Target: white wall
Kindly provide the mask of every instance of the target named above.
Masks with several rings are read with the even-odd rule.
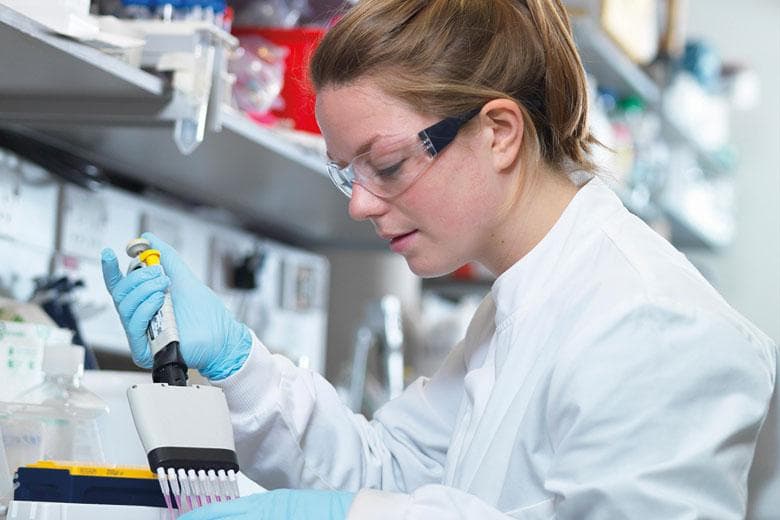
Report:
[[[741,155],[736,173],[737,233],[732,246],[716,255],[692,254],[693,259],[704,263],[710,269],[718,288],[729,302],[776,341],[780,341],[780,2],[773,0],[690,0],[689,33],[691,37],[700,36],[710,41],[726,61],[748,63],[757,73],[761,82],[761,97],[759,105],[751,111],[733,113],[732,140]]]

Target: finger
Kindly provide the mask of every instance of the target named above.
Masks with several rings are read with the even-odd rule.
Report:
[[[160,251],[163,256],[164,256],[173,252],[175,253],[175,249],[166,242],[158,237],[153,233],[149,232],[145,232],[140,236],[150,242],[152,248]]]
[[[132,290],[118,303],[117,308],[120,316],[133,316],[137,308],[152,295],[155,293],[164,291],[170,286],[170,280],[166,275],[161,275],[151,279],[146,280],[132,288]]]
[[[147,342],[145,333],[141,339],[144,343],[140,350],[135,348],[134,345],[139,345],[133,341],[139,341],[136,339],[132,339],[128,333],[128,339],[130,346],[131,357],[134,364],[140,368],[149,369],[153,367],[153,358]]]
[[[188,268],[179,255],[175,248],[174,248],[151,232],[145,232],[141,236],[148,240],[153,248],[160,251],[161,258],[161,262],[165,271],[174,276],[176,272],[181,272],[183,266]]]
[[[113,250],[109,248],[106,248],[101,251],[101,262],[104,281],[109,292],[113,292],[114,288],[124,277],[120,270],[116,256]]]
[[[130,273],[118,282],[111,293],[117,307],[133,289],[144,282],[163,276],[162,269],[158,266],[151,266],[138,269]]]
[[[148,343],[146,332],[149,323],[162,306],[164,299],[164,293],[157,292],[141,303],[132,316],[128,325],[128,332],[133,360],[138,366],[145,368],[152,368],[152,357]]]

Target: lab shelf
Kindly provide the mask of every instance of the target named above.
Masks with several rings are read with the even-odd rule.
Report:
[[[599,84],[614,89],[620,97],[637,95],[652,109],[659,113],[663,121],[663,131],[669,141],[683,143],[695,152],[703,168],[709,171],[718,172],[724,170],[724,166],[712,153],[705,149],[668,117],[663,108],[663,89],[640,67],[631,61],[606,32],[599,28],[596,22],[589,18],[576,18],[573,23],[575,40],[581,55],[585,69],[596,78]]]
[[[718,159],[714,153],[704,148],[674,121],[662,113],[663,131],[670,141],[675,142],[682,142],[695,153],[699,164],[702,169],[709,174],[720,174],[725,172],[729,167]]]
[[[694,153],[701,168],[709,174],[722,174],[726,168],[723,162],[717,158],[715,154],[705,149],[666,114],[663,105],[663,88],[639,66],[632,62],[606,32],[599,27],[596,21],[586,17],[573,19],[573,29],[576,43],[580,52],[585,69],[596,78],[599,84],[613,88],[620,97],[635,95],[643,99],[647,106],[659,114],[662,122],[662,134],[668,142],[683,145]],[[643,219],[651,220],[663,215],[671,226],[672,240],[678,247],[716,249],[726,245],[723,239],[709,230],[698,227],[669,208],[662,206],[646,205],[640,208],[634,204],[622,193],[621,197],[628,208]]]
[[[14,128],[126,175],[133,179],[197,203],[225,208],[233,212],[249,226],[274,237],[311,246],[341,244],[356,247],[383,247],[368,223],[357,223],[348,219],[347,199],[336,190],[326,175],[324,164],[314,152],[269,129],[257,125],[240,114],[226,107],[221,112],[223,126],[220,132],[208,131],[203,143],[189,156],[179,154],[171,136],[172,123],[146,126],[107,126],[92,124],[75,125],[58,122],[35,125],[34,129]]]
[[[0,126],[25,134],[70,151],[122,175],[199,203],[230,209],[249,226],[279,238],[305,245],[344,245],[372,248],[384,247],[368,223],[355,223],[348,218],[346,199],[331,185],[326,175],[322,139],[315,137],[307,139],[319,146],[311,146],[291,137],[296,134],[277,132],[260,126],[228,107],[220,107],[214,121],[221,124],[221,129],[207,131],[204,142],[188,157],[178,152],[172,137],[177,108],[168,76],[148,73],[81,43],[52,34],[36,22],[0,4],[0,69]]]
[[[0,113],[4,119],[23,116],[40,117],[71,111],[75,106],[85,112],[94,114],[110,105],[116,108],[150,103],[158,106],[165,102],[169,88],[165,78],[141,70],[91,47],[51,33],[43,26],[0,3],[0,70]]]

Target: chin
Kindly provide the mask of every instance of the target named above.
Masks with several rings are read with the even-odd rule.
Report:
[[[422,259],[406,258],[407,264],[411,271],[416,275],[422,278],[434,278],[444,276],[450,274],[458,268],[430,261],[425,261]]]

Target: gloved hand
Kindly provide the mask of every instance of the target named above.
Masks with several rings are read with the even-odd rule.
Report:
[[[239,369],[249,355],[252,343],[251,334],[246,326],[236,321],[216,295],[193,274],[174,249],[151,233],[144,233],[143,237],[150,241],[152,248],[160,250],[162,269],[158,266],[141,268],[125,276],[121,273],[115,253],[110,249],[104,249],[101,254],[102,267],[105,284],[113,299],[128,338],[134,363],[145,368],[152,368],[152,358],[146,334],[147,325],[162,305],[165,289],[170,286],[174,311],[180,338],[180,350],[188,367],[196,368],[206,377],[212,380],[224,379]]]
[[[179,517],[179,520],[219,520],[223,519],[240,520],[345,520],[354,497],[354,493],[337,491],[301,490],[280,489],[251,495],[234,500],[207,505]]]

